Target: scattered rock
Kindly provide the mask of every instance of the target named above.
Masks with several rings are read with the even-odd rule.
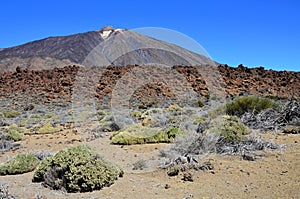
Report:
[[[170,189],[171,187],[171,185],[170,184],[166,184],[164,188],[166,189]]]
[[[214,168],[213,164],[209,161],[207,162],[205,162],[201,165],[200,165],[199,169],[202,170],[213,170]]]
[[[283,130],[283,133],[288,134],[300,134],[300,126],[291,126],[293,127],[288,127]]]
[[[182,180],[184,181],[188,181],[193,182],[194,181],[193,176],[193,174],[189,172],[185,172],[184,174],[183,172],[183,176]]]
[[[251,161],[255,161],[255,159],[256,159],[254,155],[243,154],[242,157],[243,160]]]

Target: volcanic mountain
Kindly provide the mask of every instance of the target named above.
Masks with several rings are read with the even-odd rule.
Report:
[[[147,79],[154,72],[158,74],[162,66],[168,66],[184,76],[195,92],[202,96],[220,96],[220,91],[230,97],[242,95],[250,95],[269,96],[282,98],[299,97],[300,76],[299,72],[264,70],[264,67],[249,69],[243,66],[236,68],[218,64],[203,55],[196,54],[181,47],[140,34],[130,30],[118,29],[108,26],[97,31],[93,31],[66,36],[51,37],[17,46],[0,50],[0,92],[0,96],[12,95],[16,92],[23,92],[29,94],[47,92],[54,99],[65,95],[69,100],[71,96],[71,87],[82,68],[90,66],[108,66],[95,83],[96,97],[101,98],[110,95],[116,83],[129,71],[138,66],[149,64],[156,67],[157,71],[151,71],[139,79]],[[150,85],[139,95],[147,98],[161,94],[165,96],[170,96],[170,91],[163,85]],[[165,70],[164,80],[173,78],[168,74],[168,69]],[[211,91],[215,89],[215,94]]]
[[[116,29],[110,26],[107,26],[97,31],[93,31],[66,36],[51,37],[17,46],[0,50],[0,68],[2,72],[15,70],[17,66],[29,69],[50,69],[56,67],[61,67],[74,64],[103,66],[114,65],[123,66],[128,65],[154,63],[162,64],[170,66],[177,65],[186,65],[211,64],[211,60],[205,56],[194,53],[176,45],[168,43],[151,38],[130,30],[120,29]]]

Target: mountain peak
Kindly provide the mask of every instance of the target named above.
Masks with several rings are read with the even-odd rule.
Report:
[[[105,26],[99,30],[100,34],[103,39],[107,39],[112,33],[121,31],[123,29],[116,29],[112,26]]]
[[[106,26],[102,27],[99,31],[99,32],[110,31],[110,30],[113,31],[116,29],[112,26]]]

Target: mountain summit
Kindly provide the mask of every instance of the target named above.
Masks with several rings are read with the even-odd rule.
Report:
[[[110,26],[106,26],[104,27],[99,30],[100,34],[101,35],[103,39],[107,39],[109,36],[114,34],[115,33],[120,32],[124,29],[115,29],[114,27]]]
[[[99,30],[65,36],[50,37],[10,48],[6,48],[0,51],[0,67],[1,71],[13,71],[18,65],[22,68],[35,69],[50,69],[56,67],[61,67],[74,64],[108,66],[109,65],[118,65],[123,66],[131,64],[142,64],[153,63],[164,64],[169,66],[178,65],[194,65],[212,62],[211,60],[204,56],[192,52],[176,45],[172,44],[149,37],[130,30],[122,29],[118,29],[111,26],[105,26]]]

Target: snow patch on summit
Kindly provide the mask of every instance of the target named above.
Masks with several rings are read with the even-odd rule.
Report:
[[[106,30],[108,31],[104,31],[101,33],[100,34],[103,39],[107,39],[113,31],[114,30]]]
[[[100,34],[103,39],[107,39],[112,33],[116,32],[120,32],[124,29],[115,29],[114,27],[110,26],[107,26],[103,27],[103,28],[99,30]]]

